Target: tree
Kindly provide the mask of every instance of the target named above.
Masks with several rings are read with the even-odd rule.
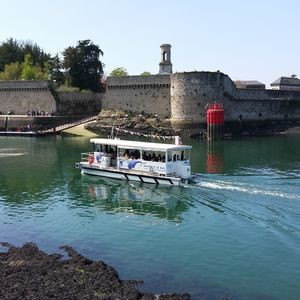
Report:
[[[50,54],[44,52],[36,43],[32,43],[31,41],[27,41],[23,42],[20,42],[20,46],[22,50],[23,57],[23,61],[25,61],[25,56],[26,54],[30,54],[32,63],[37,66],[40,66],[43,71],[45,71],[45,69],[47,66],[47,64],[51,57]]]
[[[21,64],[25,61],[25,54],[31,54],[31,59],[34,65],[40,66],[44,73],[48,60],[50,59],[50,55],[43,51],[38,45],[33,43],[30,41],[20,41],[10,38],[0,44],[0,71],[4,71],[5,65],[18,62]]]
[[[59,57],[57,53],[56,55],[50,58],[48,62],[48,72],[51,80],[58,86],[62,85],[64,83],[65,79],[65,75],[62,71],[63,66],[62,63],[61,59]]]
[[[42,68],[38,65],[34,65],[30,54],[26,54],[25,56],[25,60],[24,61],[21,75],[21,79],[26,80],[37,80],[48,79],[48,74],[44,72],[43,72]]]
[[[0,48],[0,71],[4,71],[5,65],[6,65],[17,62],[21,63],[23,60],[22,50],[17,40],[11,38],[6,41],[1,43]]]
[[[102,91],[101,82],[101,78],[103,74],[103,64],[98,57],[103,56],[103,52],[98,45],[93,44],[90,40],[83,40],[78,42],[76,47],[69,47],[64,50],[63,55],[64,56],[63,65],[65,67],[67,74],[67,83],[72,86],[77,87],[81,90],[85,89],[89,89],[95,92]]]
[[[119,67],[115,68],[115,69],[111,71],[110,76],[114,77],[129,76],[129,75],[126,69],[122,67]]]
[[[0,80],[19,80],[21,76],[22,70],[22,64],[18,63],[20,62],[16,62],[14,63],[6,64],[3,72],[0,72]]]
[[[144,71],[144,72],[139,75],[142,76],[149,76],[152,74],[150,72],[146,71]]]

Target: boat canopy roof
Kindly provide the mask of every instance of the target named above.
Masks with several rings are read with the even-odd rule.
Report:
[[[120,147],[118,148],[139,149],[151,150],[162,151],[171,150],[175,151],[190,150],[192,149],[192,146],[186,145],[166,144],[162,143],[154,143],[146,142],[132,141],[126,140],[112,139],[108,139],[94,138],[90,140],[91,143],[108,145],[115,146]]]

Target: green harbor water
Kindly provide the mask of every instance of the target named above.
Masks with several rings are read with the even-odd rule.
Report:
[[[79,161],[80,153],[91,149],[88,139],[75,137],[24,138],[0,137],[0,240],[17,245],[33,241],[44,251],[61,253],[59,246],[69,244],[88,258],[102,260],[116,268],[122,279],[144,279],[144,284],[139,289],[155,293],[170,292],[188,292],[196,299],[221,299],[226,296],[231,299],[300,299],[300,135],[291,135],[224,141],[208,145],[206,141],[188,140],[183,141],[193,146],[192,159],[192,170],[202,174],[202,181],[196,185],[181,187],[168,187],[101,179],[82,175],[73,165]]]

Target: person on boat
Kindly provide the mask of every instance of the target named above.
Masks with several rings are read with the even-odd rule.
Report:
[[[146,152],[143,152],[142,159],[144,160],[148,160],[148,156]]]
[[[124,154],[124,158],[127,159],[129,159],[129,154],[128,150],[125,150]]]
[[[134,150],[133,154],[134,158],[135,159],[139,159],[140,157],[140,152],[138,150]]]
[[[112,159],[116,159],[117,154],[112,147],[110,147],[108,152],[108,156]]]
[[[151,159],[151,161],[158,161],[158,160],[155,153],[153,153]]]

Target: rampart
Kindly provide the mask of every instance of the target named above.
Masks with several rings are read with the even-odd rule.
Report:
[[[223,103],[225,112],[225,122],[255,122],[300,121],[300,91],[249,89],[237,89],[229,76],[219,72],[190,72],[161,75],[117,77],[109,77],[106,94],[74,92],[56,92],[48,81],[0,81],[0,111],[3,115],[12,110],[14,114],[25,114],[29,111],[35,110],[54,113],[60,116],[80,116],[94,114],[100,111],[102,107],[106,109],[117,109],[136,112],[156,114],[163,118],[170,118],[175,127],[176,124],[187,126],[191,128],[200,128],[193,125],[206,123],[206,107],[208,103]]]
[[[54,113],[55,115],[66,116],[75,116],[88,115],[98,113],[101,109],[101,102],[104,94],[88,92],[56,92],[49,81],[0,81],[0,114],[6,114],[9,112],[18,115],[25,115],[29,112],[36,111],[44,112],[46,114]]]
[[[118,109],[128,111],[152,113],[164,117],[169,116],[171,112],[170,93],[170,75],[151,75],[149,76],[137,76],[115,77],[108,77],[107,91],[103,100],[103,108],[110,109]]]
[[[237,89],[229,76],[221,72],[192,72],[176,73],[168,75],[137,76],[119,77],[109,77],[108,82],[107,91],[103,100],[103,108],[125,110],[137,112],[153,113],[163,117],[169,117],[174,125],[179,124],[192,127],[196,124],[204,124],[206,121],[206,108],[207,104],[216,102],[223,103],[225,112],[225,122],[250,122],[273,121],[300,120],[300,91],[248,89]]]
[[[68,116],[73,115],[89,115],[101,112],[100,111],[103,97],[103,93],[81,92],[58,92],[57,95],[59,100],[57,103],[57,114],[62,115]]]
[[[237,89],[229,76],[220,72],[192,72],[188,73],[176,73],[171,75],[171,118],[174,123],[182,123],[186,124],[193,123],[206,123],[206,105],[209,103],[223,103],[225,115],[225,122],[243,121],[248,122],[291,120],[300,120],[300,91],[274,90],[248,89]]]
[[[52,94],[50,90],[48,81],[0,81],[0,112],[4,114],[10,111],[16,114],[25,114],[29,111],[36,110],[47,112],[51,112],[56,111],[56,101]]]
[[[207,104],[215,101],[219,101],[223,98],[222,91],[223,86],[222,77],[222,73],[218,72],[190,72],[188,73],[176,73],[171,75],[171,118],[173,123],[192,124],[204,121],[206,117],[206,110],[205,108]]]
[[[225,121],[233,121],[241,119],[245,121],[274,121],[289,120],[293,121],[300,120],[300,91],[277,90],[245,89],[236,89],[233,95],[224,88],[224,93]]]

